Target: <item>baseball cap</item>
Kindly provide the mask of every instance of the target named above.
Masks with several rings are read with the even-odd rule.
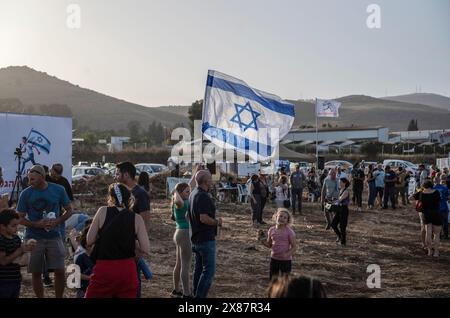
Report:
[[[39,174],[44,177],[45,177],[46,174],[44,168],[40,165],[34,165],[34,167],[33,165],[29,171],[29,173],[35,173]]]

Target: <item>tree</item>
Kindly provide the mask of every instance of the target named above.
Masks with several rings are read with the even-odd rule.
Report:
[[[407,130],[410,131],[416,131],[420,130],[418,129],[417,118],[416,120],[412,119],[411,120],[409,123]]]
[[[88,147],[95,146],[97,143],[98,142],[97,137],[95,133],[90,131],[88,131],[80,134],[80,138],[84,139],[84,144]]]
[[[202,119],[203,101],[204,100],[198,100],[194,102],[189,109],[188,114],[188,118],[189,116],[191,130],[195,129],[194,128],[194,121],[196,120],[200,120]]]
[[[362,144],[360,151],[364,154],[369,156],[372,157],[376,156],[377,154],[382,152],[382,144],[378,142],[370,142]]]
[[[130,121],[127,126],[130,136],[130,142],[132,143],[139,142],[140,136],[141,124],[137,121],[133,120],[135,121]]]

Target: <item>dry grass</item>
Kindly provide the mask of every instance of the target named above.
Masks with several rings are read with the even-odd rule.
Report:
[[[299,247],[293,262],[293,273],[311,275],[320,279],[325,285],[329,297],[450,297],[450,245],[448,240],[441,243],[441,257],[436,259],[425,256],[420,247],[418,217],[412,206],[395,210],[378,210],[355,213],[352,208],[349,217],[347,248],[335,245],[335,237],[333,233],[324,229],[324,220],[317,204],[304,203],[304,216],[295,216],[294,229],[296,233]],[[209,297],[265,297],[268,284],[268,271],[270,251],[257,242],[258,229],[252,228],[250,210],[247,205],[224,204],[219,207],[219,214],[224,220],[224,226],[218,238],[217,272]],[[150,232],[151,253],[147,260],[151,265],[155,277],[150,281],[143,281],[143,297],[167,297],[172,289],[172,271],[175,261],[175,252],[173,240],[174,224],[170,219],[167,200],[159,200],[152,203],[152,228]],[[381,265],[382,289],[369,289],[366,285],[367,274],[366,269],[369,264]],[[24,273],[23,297],[32,297],[30,276]],[[269,224],[271,216],[275,209],[269,205],[265,212],[265,219]],[[66,297],[73,297],[75,292],[66,289]],[[52,296],[52,290],[46,289],[47,294]],[[267,230],[270,224],[261,228]]]

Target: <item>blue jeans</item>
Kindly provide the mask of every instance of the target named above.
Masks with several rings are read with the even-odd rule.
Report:
[[[0,298],[19,298],[20,295],[21,283],[20,281],[16,282],[0,282]]]
[[[369,193],[368,204],[369,206],[373,206],[375,205],[376,193],[376,189],[375,182],[369,182]]]
[[[212,284],[215,273],[216,263],[215,265],[216,257],[216,241],[206,241],[208,242],[194,243],[192,245],[192,250],[195,255],[195,268],[193,276],[193,292],[196,298],[206,298],[209,290]]]

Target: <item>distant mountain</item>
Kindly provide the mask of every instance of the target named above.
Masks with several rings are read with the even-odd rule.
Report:
[[[417,94],[412,94],[396,96],[385,97],[382,99],[409,103],[420,104],[426,105],[443,109],[450,110],[450,98],[445,96],[429,93],[415,93]]]
[[[137,120],[145,130],[152,121],[161,122],[164,126],[171,127],[181,123],[188,127],[188,106],[177,106],[147,107],[131,103],[80,87],[42,72],[41,73],[23,65],[23,67],[9,67],[0,69],[0,112],[32,113],[72,116],[79,126],[86,126],[92,129],[101,130],[126,130],[128,122]],[[384,126],[393,131],[406,130],[411,119],[417,119],[419,129],[450,129],[449,105],[444,103],[450,98],[432,94],[415,94],[397,97],[411,99],[411,101],[395,101],[390,98],[382,99],[359,95],[346,96],[338,99],[342,104],[339,119],[325,118],[319,118],[319,126],[326,124],[342,127],[361,126]],[[291,101],[295,104],[296,114],[294,129],[303,126],[315,126],[314,105],[311,101]]]
[[[79,126],[86,126],[98,130],[115,130],[126,129],[128,122],[135,120],[139,122],[144,129],[153,121],[159,122],[168,127],[173,126],[178,123],[189,124],[186,116],[166,108],[154,107],[146,107],[128,102],[86,89],[33,69],[24,66],[22,67],[9,67],[0,69],[0,111],[5,111],[23,113],[36,113],[54,115],[73,116]]]
[[[448,110],[420,104],[400,102],[375,98],[369,96],[359,95],[352,95],[336,99],[342,103],[340,111],[340,117],[336,119],[332,118],[319,118],[319,127],[325,124],[330,123],[333,127],[337,125],[340,127],[363,126],[384,126],[390,128],[391,131],[401,131],[406,130],[411,119],[417,119],[418,123],[419,129],[450,129],[450,118]],[[315,126],[314,104],[309,102],[297,101],[291,101],[295,104],[296,112],[296,118],[294,122],[294,126]]]

